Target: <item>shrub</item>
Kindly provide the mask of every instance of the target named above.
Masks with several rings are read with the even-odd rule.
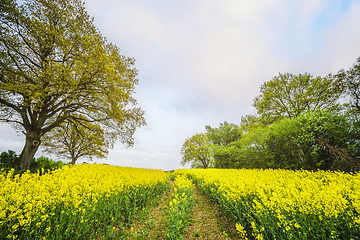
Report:
[[[14,168],[19,158],[17,154],[13,151],[12,150],[8,150],[8,152],[2,152],[0,155],[0,167],[3,168],[7,169],[8,168]]]
[[[34,172],[39,171],[41,171],[41,169],[44,169],[44,171],[49,171],[61,168],[65,165],[62,161],[58,161],[56,162],[51,159],[50,159],[46,157],[42,156],[34,160],[31,166],[31,170]]]

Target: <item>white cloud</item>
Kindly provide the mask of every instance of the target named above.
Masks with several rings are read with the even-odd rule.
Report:
[[[241,102],[250,103],[259,88],[255,87],[268,78],[269,74],[274,72],[267,66],[282,63],[270,52],[271,44],[270,40],[262,33],[261,24],[267,20],[260,15],[273,4],[234,4],[234,1],[193,1],[185,8],[177,2],[173,6],[166,9],[154,9],[159,6],[147,1],[146,5],[139,1],[126,2],[120,1],[104,1],[101,3],[112,7],[106,10],[100,9],[102,19],[96,22],[100,24],[100,29],[106,36],[111,35],[110,39],[114,40],[132,56],[135,56],[138,61],[138,67],[143,66],[147,69],[157,69],[158,78],[152,80],[164,84],[171,84],[178,83],[197,91],[204,100],[212,104],[218,104],[226,106],[235,105]],[[90,3],[96,3],[93,1],[86,1]],[[263,66],[260,71],[258,66]],[[262,74],[258,74],[261,70]]]

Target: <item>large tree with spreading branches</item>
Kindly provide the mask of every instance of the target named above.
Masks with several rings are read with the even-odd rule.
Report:
[[[320,109],[335,110],[340,110],[340,105],[339,100],[345,90],[343,81],[330,75],[326,77],[314,77],[308,73],[296,75],[289,73],[279,73],[279,75],[261,85],[260,90],[261,94],[254,99],[253,105],[256,109],[258,114],[261,118],[261,122],[268,124],[287,118],[294,118],[307,111],[315,111]]]
[[[41,144],[42,137],[65,122],[84,127],[95,125],[114,140],[120,139],[124,143],[132,146],[134,130],[145,124],[144,113],[137,105],[132,95],[138,82],[136,78],[137,70],[133,67],[135,59],[122,56],[118,47],[108,42],[95,27],[93,19],[86,12],[84,3],[79,0],[23,0],[20,5],[14,0],[0,0],[0,121],[9,123],[17,130],[25,134],[25,144],[19,158],[19,167],[23,170],[29,169],[33,157]]]

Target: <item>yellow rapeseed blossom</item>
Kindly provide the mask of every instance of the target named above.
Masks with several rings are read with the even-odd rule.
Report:
[[[111,222],[115,219],[127,222],[135,203],[141,209],[152,200],[159,197],[168,185],[167,175],[162,170],[145,169],[93,164],[82,164],[84,165],[67,166],[43,175],[27,173],[13,177],[13,170],[6,174],[0,172],[0,239],[11,239],[15,236],[25,236],[29,238],[33,236],[50,236],[55,239],[54,235],[65,238],[69,233],[68,239],[73,238],[74,231],[78,231],[80,236],[85,232],[93,230],[94,226],[101,226],[102,222]],[[63,233],[60,231],[68,231]]]
[[[166,235],[167,239],[183,239],[182,235],[183,235],[189,219],[191,217],[190,212],[194,205],[193,198],[193,191],[194,185],[193,187],[192,181],[181,175],[177,175],[174,181],[174,193],[170,202],[169,203],[170,207],[168,211],[167,227],[167,231]]]
[[[341,172],[321,171],[316,172],[301,170],[296,171],[263,169],[179,169],[175,173],[179,175],[185,175],[192,179],[199,189],[216,201],[228,215],[233,217],[236,222],[247,222],[247,225],[242,226],[248,235],[252,235],[256,239],[328,239],[332,238],[349,239],[354,236],[360,236],[360,225],[359,221],[360,205],[360,173],[350,174]],[[242,229],[239,224],[237,228]]]
[[[235,224],[236,230],[238,231],[241,238],[242,239],[247,239],[247,234],[245,229],[240,223],[236,223],[238,224]]]

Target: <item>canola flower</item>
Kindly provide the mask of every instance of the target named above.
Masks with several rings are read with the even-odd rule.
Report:
[[[360,239],[360,174],[349,174],[341,172],[320,171],[314,172],[302,170],[296,171],[285,170],[239,169],[180,169],[175,172],[190,177],[202,192],[220,205],[226,214],[236,222],[235,226],[241,238],[245,239],[250,236],[256,239]]]
[[[93,239],[105,229],[113,230],[116,224],[127,224],[135,213],[147,205],[151,204],[161,197],[162,193],[169,188],[167,176],[162,170],[156,170],[93,164],[82,164],[84,165],[67,166],[43,175],[27,172],[20,176],[13,177],[13,170],[7,174],[0,172],[0,239]]]
[[[169,203],[170,206],[168,212],[167,228],[166,239],[183,239],[183,234],[186,229],[189,220],[191,216],[190,212],[194,205],[193,196],[193,191],[194,185],[193,187],[192,181],[181,175],[176,175],[174,182],[174,193]]]

